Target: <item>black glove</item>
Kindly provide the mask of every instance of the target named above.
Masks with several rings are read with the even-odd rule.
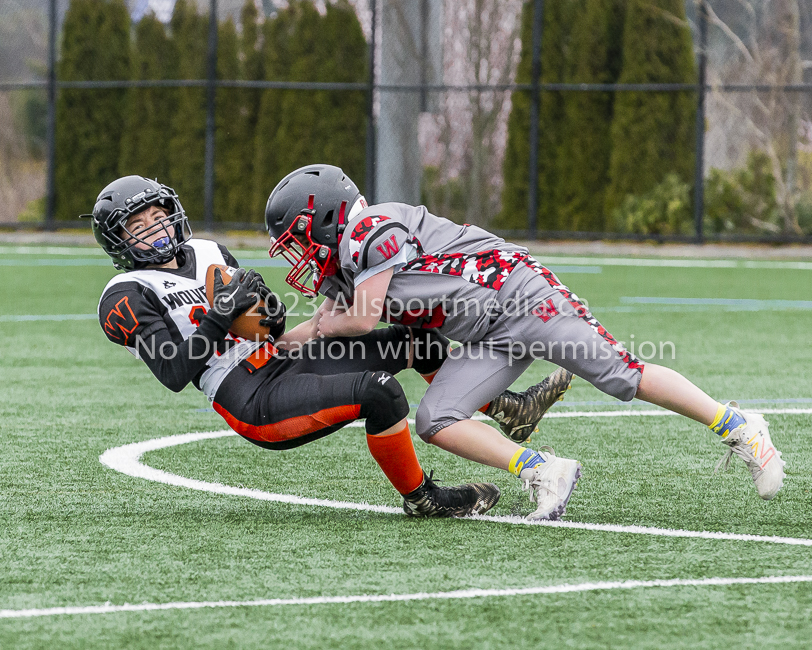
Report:
[[[260,321],[260,325],[270,328],[269,335],[275,339],[282,335],[285,331],[286,313],[286,308],[283,302],[260,280],[258,286],[258,292],[262,300],[256,309],[264,318]]]
[[[217,268],[214,272],[213,295],[212,309],[207,313],[210,317],[227,329],[236,318],[255,305],[259,294],[258,288],[259,282],[256,272],[252,270],[247,273],[242,267],[236,271],[227,285],[223,283],[221,270]]]

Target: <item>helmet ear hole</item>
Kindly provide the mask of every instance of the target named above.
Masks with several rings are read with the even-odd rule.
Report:
[[[304,215],[308,215],[307,230],[315,244],[328,246],[333,257],[337,254],[337,247],[348,217],[347,212],[361,195],[357,187],[337,166],[318,164],[303,167],[288,174],[274,189],[268,198],[265,210],[265,223],[270,236],[277,241],[287,232],[297,235],[306,233],[297,222]]]

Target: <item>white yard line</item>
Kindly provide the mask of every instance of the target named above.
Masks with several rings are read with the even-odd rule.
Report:
[[[753,578],[728,578],[680,579],[641,581],[596,582],[554,585],[513,589],[474,589],[427,593],[333,596],[283,599],[279,598],[238,601],[212,601],[149,603],[115,605],[108,603],[102,605],[78,607],[60,607],[18,610],[0,610],[0,619],[12,619],[68,615],[107,614],[121,612],[143,612],[216,608],[253,607],[305,606],[341,604],[447,600],[575,593],[584,592],[649,588],[700,587],[721,587],[734,585],[795,584],[812,582],[812,576],[772,576]]]
[[[0,315],[0,322],[21,322],[44,321],[57,321],[80,320],[98,320],[98,314],[61,314],[59,315]]]
[[[695,306],[709,306],[738,307],[748,311],[776,310],[774,311],[799,309],[806,310],[812,309],[812,301],[798,300],[731,299],[727,298],[694,298],[672,297],[634,297],[622,296],[619,301],[624,304],[643,305]]]
[[[71,615],[81,615],[245,607],[313,606],[319,605],[443,600],[542,595],[648,588],[717,587],[737,585],[784,584],[811,583],[812,575],[799,576],[727,577],[641,581],[635,580],[552,585],[514,589],[472,589],[443,592],[400,594],[370,594],[303,598],[174,602],[113,605],[109,602],[102,605],[0,610],[0,619],[19,619]],[[186,478],[146,466],[139,460],[144,453],[187,443],[236,435],[232,430],[183,434],[139,442],[111,449],[101,455],[100,460],[106,466],[130,476],[198,490],[293,504],[403,514],[399,508],[268,493],[260,490],[240,488]],[[645,527],[567,522],[531,522],[515,517],[480,516],[471,519],[490,522],[581,529],[595,531],[725,540],[753,541],[806,546],[812,546],[812,539],[773,537],[712,532],[674,530]]]
[[[794,270],[812,270],[812,262],[804,261],[773,261],[693,259],[626,258],[622,257],[609,258],[603,257],[560,256],[547,256],[541,254],[535,256],[537,260],[546,266],[559,264],[640,267],[711,268],[777,269]]]
[[[548,255],[540,253],[533,253],[538,260],[548,266],[562,265],[591,266],[664,267],[689,268],[734,268],[759,269],[812,270],[812,262],[789,260],[784,261],[768,260],[685,258],[651,258],[572,256]],[[100,248],[92,246],[18,246],[0,245],[0,255],[53,255],[58,256],[97,255],[102,259],[107,260]],[[257,257],[264,260],[267,254],[265,250],[253,249],[244,250],[232,249],[238,260],[242,256],[248,258]]]
[[[103,250],[98,246],[14,246],[0,245],[0,255],[61,255],[68,256],[85,255],[89,254],[96,255],[103,259],[108,259]]]
[[[150,467],[141,462],[141,455],[160,449],[205,440],[238,435],[230,430],[196,433],[190,433],[153,439],[110,449],[100,456],[100,462],[106,466],[129,476],[196,490],[282,503],[403,515],[403,511],[396,507],[301,497],[287,494],[277,494],[255,489],[236,487],[184,477]],[[502,524],[552,527],[627,534],[640,534],[656,536],[738,541],[749,541],[812,547],[812,539],[703,531],[680,530],[641,526],[629,526],[566,521],[546,522],[532,522],[517,516],[494,516],[485,515],[470,518],[474,520]]]
[[[548,419],[582,417],[617,417],[650,416],[672,416],[677,414],[673,412],[659,409],[647,409],[643,410],[629,410],[597,411],[556,411],[545,414],[544,419]],[[785,408],[757,408],[751,409],[761,414],[772,414],[787,415],[796,414],[801,415],[812,414],[812,408],[791,409]],[[475,415],[474,419],[486,419],[484,416],[476,417]]]

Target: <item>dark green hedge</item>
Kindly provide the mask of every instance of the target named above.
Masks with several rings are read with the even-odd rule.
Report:
[[[623,224],[613,223],[612,217],[626,197],[648,193],[671,173],[684,183],[693,182],[695,98],[694,92],[547,92],[541,92],[540,115],[538,228],[544,230],[596,231],[624,229]],[[541,82],[598,83],[695,82],[695,71],[691,36],[682,0],[560,0],[544,3]],[[530,94],[518,91],[513,97],[504,170],[503,208],[495,223],[502,228],[525,229],[527,216],[530,115]],[[522,50],[517,81],[531,82],[532,0],[527,1],[522,16]]]
[[[57,219],[70,220],[91,209],[100,189],[120,175],[137,174],[155,178],[176,189],[191,219],[203,220],[206,101],[206,88],[62,89],[57,102]],[[359,183],[363,182],[366,126],[364,91],[302,91],[219,88],[216,97],[215,174],[215,220],[262,223],[265,200],[277,181],[293,168],[316,161],[340,165]],[[303,81],[364,82],[367,78],[367,44],[353,8],[347,0],[334,0],[321,15],[310,0],[292,0],[287,8],[261,21],[253,1],[246,1],[237,26],[229,19],[219,24],[217,74],[220,79]],[[72,0],[64,22],[59,69],[60,80],[205,79],[209,16],[199,14],[194,0],[178,0],[168,27],[149,14],[133,25],[123,0]]]

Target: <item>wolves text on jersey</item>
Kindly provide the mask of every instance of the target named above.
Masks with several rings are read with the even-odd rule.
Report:
[[[167,304],[170,309],[174,309],[184,304],[191,305],[202,303],[207,304],[205,285],[193,289],[183,290],[167,294],[162,297],[163,301]]]
[[[407,264],[402,270],[407,271],[418,271],[458,276],[468,281],[493,290],[499,290],[513,269],[528,256],[524,253],[495,250],[490,250],[472,254],[455,253],[436,256],[426,255],[417,258]]]

